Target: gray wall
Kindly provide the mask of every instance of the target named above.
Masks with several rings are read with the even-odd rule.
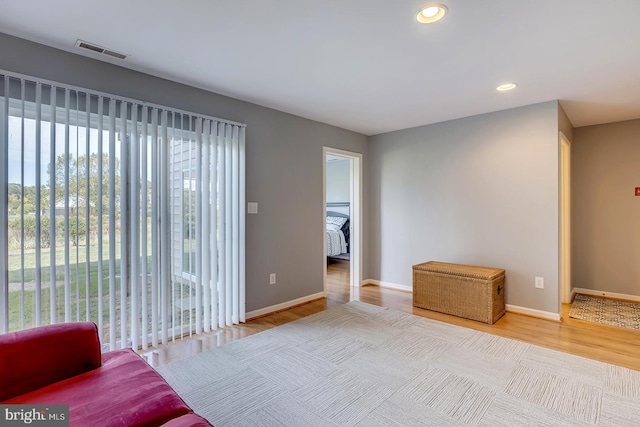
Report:
[[[573,126],[561,105],[559,105],[558,112],[558,125],[559,131],[563,132],[566,138],[571,142],[573,141],[573,134],[574,130]]]
[[[640,197],[634,197],[634,187],[640,187],[640,120],[576,128],[572,145],[572,247],[573,254],[572,281],[573,287],[640,296]]]
[[[350,161],[346,159],[344,160],[340,160],[327,162],[326,169],[326,196],[327,202],[349,202],[350,198]]]
[[[558,103],[554,101],[379,135],[370,138],[369,157],[369,200],[371,213],[368,244],[370,252],[368,278],[403,285],[412,285],[412,264],[433,260],[506,268],[507,274],[507,303],[554,313],[558,313],[558,178]],[[545,277],[545,290],[534,289],[534,276]]]
[[[234,99],[26,41],[0,33],[0,68],[60,82],[240,122],[247,124],[246,181],[247,200],[259,202],[259,215],[247,215],[246,232],[246,254],[247,276],[246,309],[251,311],[319,292],[323,290],[323,211],[322,179],[323,145],[363,154],[366,164],[367,137],[363,135]],[[277,273],[277,285],[269,285],[268,275],[273,272]]]

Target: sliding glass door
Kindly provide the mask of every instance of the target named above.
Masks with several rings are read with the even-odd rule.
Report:
[[[0,212],[0,261],[3,267],[0,279],[0,332],[13,331],[51,323],[91,320],[97,324],[105,350],[129,346],[146,348],[178,337],[244,321],[244,126],[215,119],[13,75],[4,75],[0,87],[0,128],[2,140],[0,175],[3,208]]]

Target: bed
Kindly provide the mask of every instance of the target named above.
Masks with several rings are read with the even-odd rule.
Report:
[[[326,237],[327,257],[344,258],[348,258],[349,251],[349,239],[350,235],[349,231],[350,227],[349,215],[334,211],[326,211]]]

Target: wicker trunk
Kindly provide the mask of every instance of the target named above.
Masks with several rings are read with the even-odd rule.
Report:
[[[432,261],[413,266],[413,306],[431,310],[492,324],[505,314],[505,269],[499,269],[438,262]]]

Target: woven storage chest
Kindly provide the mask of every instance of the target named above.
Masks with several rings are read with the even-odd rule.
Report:
[[[413,306],[418,307],[492,324],[505,314],[505,269],[499,269],[431,261],[413,266]]]

